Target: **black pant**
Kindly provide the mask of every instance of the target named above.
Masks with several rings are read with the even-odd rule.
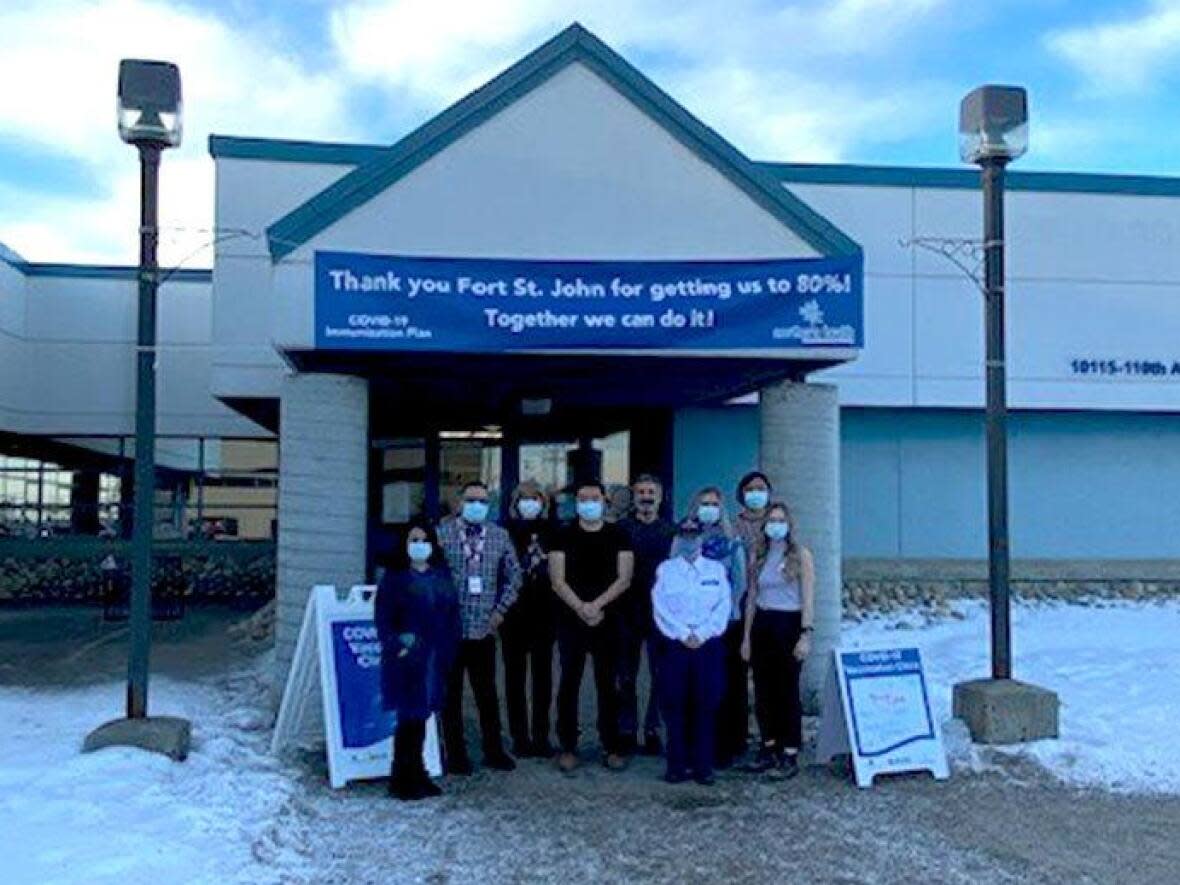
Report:
[[[453,667],[448,677],[447,689],[443,718],[443,731],[447,757],[451,762],[468,759],[462,710],[464,671],[468,674],[477,707],[482,735],[482,744],[485,757],[503,753],[499,704],[496,688],[495,636],[477,640],[461,639]]]
[[[801,612],[784,612],[758,609],[755,613],[751,637],[756,716],[763,743],[787,750],[798,750],[801,745],[802,717],[799,680],[801,666],[794,656],[794,650],[801,633]]]
[[[628,621],[620,626],[618,633],[619,638],[617,683],[619,710],[618,732],[621,739],[630,741],[636,738],[639,724],[638,680],[643,649],[646,644],[650,691],[643,724],[645,734],[657,733],[659,728],[658,685],[659,639],[652,635],[649,623],[639,623]]]
[[[501,648],[505,671],[505,689],[509,729],[517,753],[531,744],[542,745],[549,742],[553,691],[552,667],[555,636],[551,613],[523,610],[518,612],[514,606],[501,630]],[[526,681],[531,668],[531,677],[531,710],[526,699]]]
[[[423,761],[426,721],[417,719],[399,719],[396,725],[394,737],[394,754],[391,773],[396,786],[408,786],[429,780]]]
[[[749,737],[749,665],[741,658],[741,648],[744,632],[743,622],[739,620],[730,623],[723,638],[724,646],[724,684],[717,722],[717,752],[719,758],[730,759],[744,754]]]
[[[690,768],[696,778],[705,778],[712,774],[715,749],[716,719],[723,684],[724,646],[720,638],[710,639],[697,649],[690,649],[679,641],[661,638],[661,685],[659,694],[667,730],[666,756],[668,775],[684,776]]]
[[[617,625],[609,616],[597,626],[591,627],[578,620],[575,615],[563,613],[558,622],[558,643],[561,672],[558,692],[557,734],[564,752],[576,752],[579,738],[579,705],[581,684],[587,655],[592,655],[597,704],[597,726],[603,750],[609,754],[619,752],[617,732],[618,708],[616,683],[617,665]]]

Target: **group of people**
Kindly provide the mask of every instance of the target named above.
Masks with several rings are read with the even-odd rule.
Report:
[[[560,526],[551,517],[551,502],[538,484],[524,481],[514,493],[505,526],[490,521],[489,491],[482,482],[470,482],[462,489],[457,512],[436,528],[424,520],[410,523],[376,594],[375,621],[382,645],[383,705],[397,714],[390,792],[401,799],[421,799],[441,793],[422,765],[425,725],[431,715],[440,712],[446,772],[461,776],[473,773],[463,723],[464,676],[470,684],[479,719],[484,767],[508,772],[517,765],[504,746],[497,683],[497,638],[503,659],[508,728],[515,757],[556,758],[559,769],[569,774],[579,766],[580,695],[587,658],[591,659],[597,700],[596,723],[606,768],[621,771],[635,753],[666,756],[665,781],[713,784],[714,770],[742,763],[750,771],[788,778],[797,772],[801,739],[800,668],[810,651],[814,606],[814,568],[810,552],[798,541],[787,504],[774,500],[771,484],[764,474],[752,471],[737,484],[737,515],[730,519],[721,489],[707,486],[696,494],[684,518],[675,523],[661,516],[664,489],[654,475],[639,476],[632,485],[632,512],[608,522],[606,491],[598,481],[581,482],[576,489],[576,518]],[[755,755],[747,761],[750,670],[760,742]],[[645,709],[640,711],[638,684],[644,658],[652,685]],[[554,746],[551,740],[554,645],[559,659]]]

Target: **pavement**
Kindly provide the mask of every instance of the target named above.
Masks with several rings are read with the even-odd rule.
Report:
[[[959,771],[946,783],[922,775],[893,777],[860,791],[839,767],[805,765],[799,778],[781,783],[735,771],[721,773],[714,787],[663,784],[660,760],[638,758],[621,774],[602,768],[588,734],[583,766],[570,777],[558,772],[551,761],[522,760],[516,773],[478,771],[471,778],[446,778],[441,800],[403,804],[386,798],[382,782],[355,784],[336,792],[327,787],[324,757],[306,754],[290,768],[300,787],[276,814],[270,838],[294,849],[299,865],[276,862],[273,881],[292,883],[631,882],[1020,883],[1175,883],[1180,880],[1180,798],[1120,795],[1065,786],[1032,763],[1000,757],[980,773]],[[103,624],[96,609],[9,610],[0,609],[0,685],[54,688],[122,678],[126,664],[125,625]],[[249,661],[261,649],[229,638],[225,629],[244,614],[218,609],[192,611],[178,624],[156,625],[152,672],[205,681]],[[585,722],[592,722],[592,679],[584,687]],[[469,744],[478,747],[472,721]]]

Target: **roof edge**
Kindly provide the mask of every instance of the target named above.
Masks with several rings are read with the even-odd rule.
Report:
[[[139,267],[131,265],[109,265],[66,263],[26,263],[18,267],[27,277],[57,278],[138,280],[139,275]],[[161,269],[161,282],[212,282],[212,269],[179,268],[173,270]]]
[[[208,139],[208,153],[214,158],[258,160],[277,162],[319,163],[333,165],[364,165],[389,149],[388,145],[335,142],[323,142],[232,136],[211,134]]]
[[[688,111],[580,24],[575,23],[398,142],[346,175],[266,228],[272,261],[278,261],[359,206],[367,202],[452,143],[574,62],[584,63],[707,163],[716,169],[823,256],[861,254],[861,246],[787,190],[779,182]]]

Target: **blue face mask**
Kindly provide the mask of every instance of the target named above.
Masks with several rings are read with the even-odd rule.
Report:
[[[692,536],[682,535],[675,538],[673,546],[673,556],[689,559],[696,558],[700,553],[702,548],[702,544],[700,536]]]
[[[789,525],[784,521],[770,521],[765,524],[764,531],[766,535],[770,540],[777,541],[783,541],[789,536]]]
[[[520,515],[523,519],[528,520],[536,519],[541,514],[543,507],[541,501],[533,498],[523,498],[518,501],[517,508]]]
[[[596,522],[602,519],[604,510],[604,506],[602,501],[594,500],[589,501],[581,501],[577,502],[577,512],[579,517],[584,520],[590,522]]]
[[[428,561],[432,553],[433,545],[428,541],[417,540],[408,542],[407,547],[407,552],[411,561],[417,563],[423,563]]]
[[[469,523],[476,524],[481,523],[486,520],[489,512],[489,503],[482,501],[464,501],[462,508],[462,516],[465,521]]]
[[[705,525],[713,525],[720,521],[721,513],[721,509],[719,505],[709,504],[702,504],[698,506],[697,515],[698,519]]]
[[[743,496],[743,501],[748,508],[755,510],[760,510],[766,506],[769,500],[769,491],[760,489],[752,489],[745,492]]]

